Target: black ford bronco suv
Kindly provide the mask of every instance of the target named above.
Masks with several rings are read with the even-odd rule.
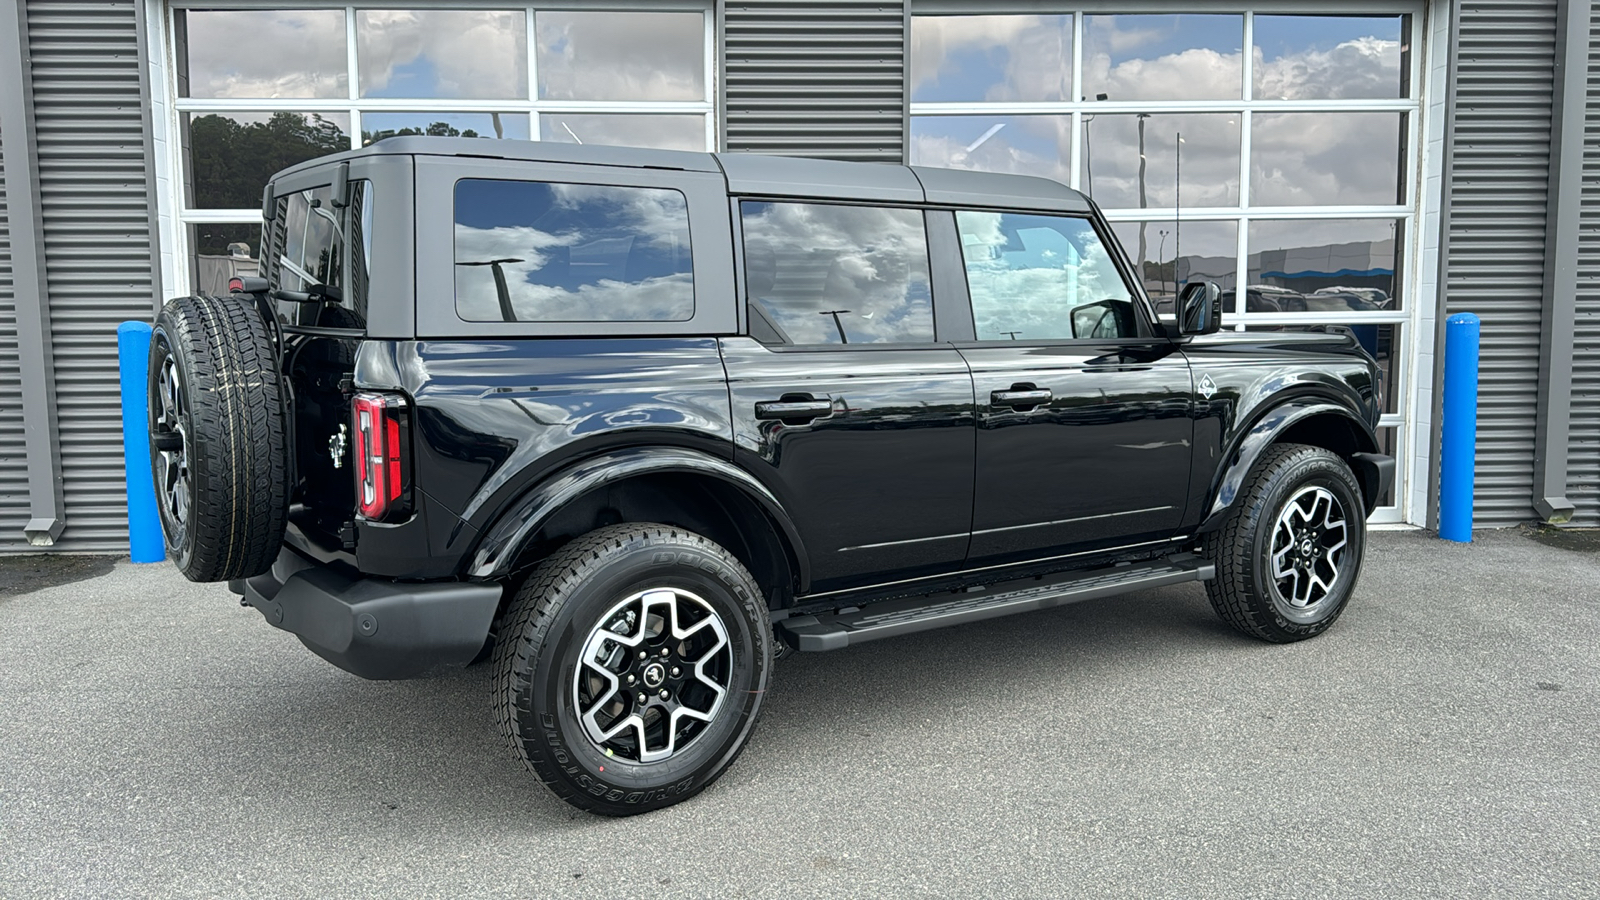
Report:
[[[492,659],[496,717],[515,751],[560,798],[593,812],[623,816],[675,803],[705,788],[748,741],[777,654],[820,650],[1152,587],[1203,581],[1217,614],[1242,633],[1280,643],[1325,631],[1348,603],[1362,561],[1366,516],[1390,487],[1394,460],[1378,453],[1379,369],[1350,333],[1221,333],[1217,285],[1187,284],[1172,318],[1159,317],[1097,208],[1080,194],[1048,179],[916,167],[507,141],[402,137],[285,169],[266,188],[260,278],[236,278],[228,296],[173,299],[156,319],[150,362],[151,450],[167,549],[190,580],[220,582],[327,661],[365,678],[392,679]]]

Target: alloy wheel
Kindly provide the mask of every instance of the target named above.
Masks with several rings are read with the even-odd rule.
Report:
[[[170,354],[161,361],[155,391],[157,407],[151,430],[152,443],[158,452],[156,460],[156,480],[163,510],[172,524],[182,527],[187,524],[191,489],[187,455],[188,443],[185,422],[187,403],[181,375],[175,360]]]
[[[683,752],[705,732],[727,698],[732,672],[731,648],[727,629],[719,614],[702,598],[684,589],[661,587],[635,593],[612,607],[591,631],[581,649],[572,684],[573,705],[585,733],[606,755],[644,763],[663,761]]]
[[[1269,555],[1270,574],[1274,587],[1274,606],[1284,618],[1302,624],[1318,621],[1328,606],[1340,577],[1349,538],[1348,517],[1339,499],[1325,487],[1312,485],[1303,487],[1292,495],[1279,514],[1273,531]]]

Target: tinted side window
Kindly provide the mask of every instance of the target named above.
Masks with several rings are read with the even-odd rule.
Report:
[[[970,211],[958,211],[957,220],[962,242],[977,339],[985,340],[1100,339],[1138,336],[1139,328],[1133,294],[1114,264],[1110,250],[1087,218]]]
[[[687,203],[683,193],[667,189],[479,179],[463,179],[455,187],[455,285],[457,313],[466,321],[600,322],[623,321],[686,321],[694,315],[694,296]]]
[[[766,342],[798,345],[933,342],[934,332],[926,232],[922,212],[909,209],[823,204],[744,201],[741,205],[747,290],[753,335]]]

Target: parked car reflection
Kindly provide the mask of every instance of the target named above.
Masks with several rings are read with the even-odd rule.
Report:
[[[1322,288],[1306,293],[1275,285],[1258,284],[1246,286],[1245,311],[1250,312],[1363,312],[1390,309],[1393,301],[1388,293],[1378,288],[1337,286]],[[1233,309],[1237,290],[1227,290],[1222,293],[1223,309]]]

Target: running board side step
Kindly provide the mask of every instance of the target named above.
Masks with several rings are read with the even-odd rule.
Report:
[[[972,588],[949,595],[950,599],[933,600],[928,597],[883,602],[827,614],[798,616],[776,623],[790,643],[802,651],[829,651],[869,641],[1032,611],[1149,588],[1213,579],[1215,566],[1190,554],[1180,554],[1161,560],[1085,571]]]

